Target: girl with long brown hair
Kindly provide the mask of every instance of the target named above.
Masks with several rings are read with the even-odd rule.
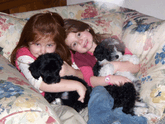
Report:
[[[93,71],[93,66],[95,65],[96,61],[95,56],[94,58],[93,53],[96,47],[102,40],[112,36],[109,34],[96,34],[90,25],[81,21],[72,19],[65,19],[64,22],[65,22],[64,26],[66,33],[67,37],[65,41],[66,45],[70,48],[73,54],[72,55],[72,60],[78,67],[81,71],[83,75],[83,79],[87,82],[89,86],[93,86],[93,87],[101,85],[101,86],[105,86],[114,84],[118,85],[123,84],[126,82],[130,82],[131,81],[127,78],[122,76],[116,75],[109,75],[104,77],[98,77],[94,76]],[[139,65],[135,65],[130,62],[119,62],[115,61],[117,62],[111,62],[114,66],[114,73],[117,71],[129,71],[132,73],[137,73],[139,70]],[[125,50],[125,54],[133,54],[126,48]]]
[[[66,33],[67,37],[65,41],[66,45],[69,47],[73,54],[71,55],[73,64],[76,64],[81,71],[83,75],[83,79],[87,82],[89,86],[93,86],[93,89],[90,95],[90,98],[88,104],[88,119],[87,124],[108,124],[117,122],[120,123],[131,124],[136,122],[138,124],[147,124],[147,120],[145,117],[139,116],[130,116],[130,114],[126,114],[122,111],[121,107],[113,109],[112,110],[114,103],[114,99],[104,87],[104,86],[111,85],[121,85],[127,82],[131,81],[125,77],[117,75],[99,76],[94,76],[93,71],[93,67],[97,61],[94,56],[93,53],[97,45],[104,39],[106,39],[110,37],[113,38],[117,38],[116,36],[112,36],[108,34],[96,34],[92,28],[88,24],[78,20],[70,19],[66,19],[64,20],[65,24],[64,26]],[[123,62],[116,61],[110,63],[113,64],[114,68],[114,73],[117,71],[129,71],[133,73],[135,73],[139,71],[139,64],[135,65],[130,62]],[[126,47],[125,52],[125,54],[132,54]]]

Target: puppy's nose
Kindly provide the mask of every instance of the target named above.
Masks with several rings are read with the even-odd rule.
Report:
[[[119,57],[119,55],[115,55],[116,59],[120,58]]]

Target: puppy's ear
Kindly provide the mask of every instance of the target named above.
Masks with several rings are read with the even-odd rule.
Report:
[[[34,61],[34,62],[30,64],[29,69],[29,70],[34,78],[37,79],[40,77],[40,72],[39,67],[40,69],[41,62],[37,60]]]
[[[94,55],[96,57],[97,61],[103,61],[105,59],[109,60],[110,58],[109,52],[110,54],[112,51],[112,49],[105,48],[103,45],[100,44],[95,48]]]
[[[103,46],[99,45],[97,45],[96,49],[95,47],[94,56],[96,57],[97,61],[102,61],[103,59],[103,54],[104,56],[103,52],[104,50]]]
[[[60,55],[56,53],[56,58],[60,66],[64,65],[63,64],[63,61],[60,56]]]
[[[116,45],[117,50],[121,52],[123,56],[125,52],[125,45],[122,41],[119,45]]]

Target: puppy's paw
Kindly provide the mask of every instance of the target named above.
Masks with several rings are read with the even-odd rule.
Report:
[[[141,81],[139,80],[135,80],[137,81],[133,81],[133,83],[137,92],[139,93],[141,89]]]
[[[114,66],[112,64],[108,63],[108,64],[103,65],[99,72],[99,76],[103,76],[112,75],[114,74]]]
[[[137,106],[139,107],[134,107],[134,114],[138,116],[140,116],[144,114],[148,113],[148,108],[144,107],[141,107]]]
[[[135,107],[136,107],[149,108],[147,104],[148,103],[143,102],[143,100],[139,101],[141,102],[137,101],[135,103]]]
[[[62,105],[62,100],[60,98],[56,98],[52,103],[51,101],[51,104],[56,105]]]
[[[139,101],[141,102],[137,101],[135,103],[134,111],[135,115],[136,115],[140,116],[144,114],[148,113],[149,109],[148,105],[146,105],[148,104],[142,101],[144,100]]]

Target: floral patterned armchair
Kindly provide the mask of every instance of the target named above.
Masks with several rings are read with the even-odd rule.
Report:
[[[141,68],[137,75],[137,77],[141,80],[142,84],[141,94],[140,94],[144,101],[148,104],[150,113],[156,116],[148,116],[148,122],[153,124],[154,123],[165,123],[164,119],[165,103],[165,33],[165,21],[149,16],[145,15],[134,10],[129,9],[118,6],[110,3],[94,2],[88,2],[84,3],[60,7],[56,7],[34,11],[27,12],[21,13],[10,14],[0,13],[0,122],[4,124],[11,123],[43,123],[50,124],[48,123],[61,124],[60,120],[57,115],[57,114],[48,103],[30,83],[13,67],[9,61],[10,54],[16,45],[19,39],[21,31],[28,18],[34,14],[41,12],[45,12],[50,11],[59,13],[63,18],[72,18],[81,20],[91,25],[96,33],[109,33],[116,36],[121,39],[132,53],[137,55],[140,59]]]

